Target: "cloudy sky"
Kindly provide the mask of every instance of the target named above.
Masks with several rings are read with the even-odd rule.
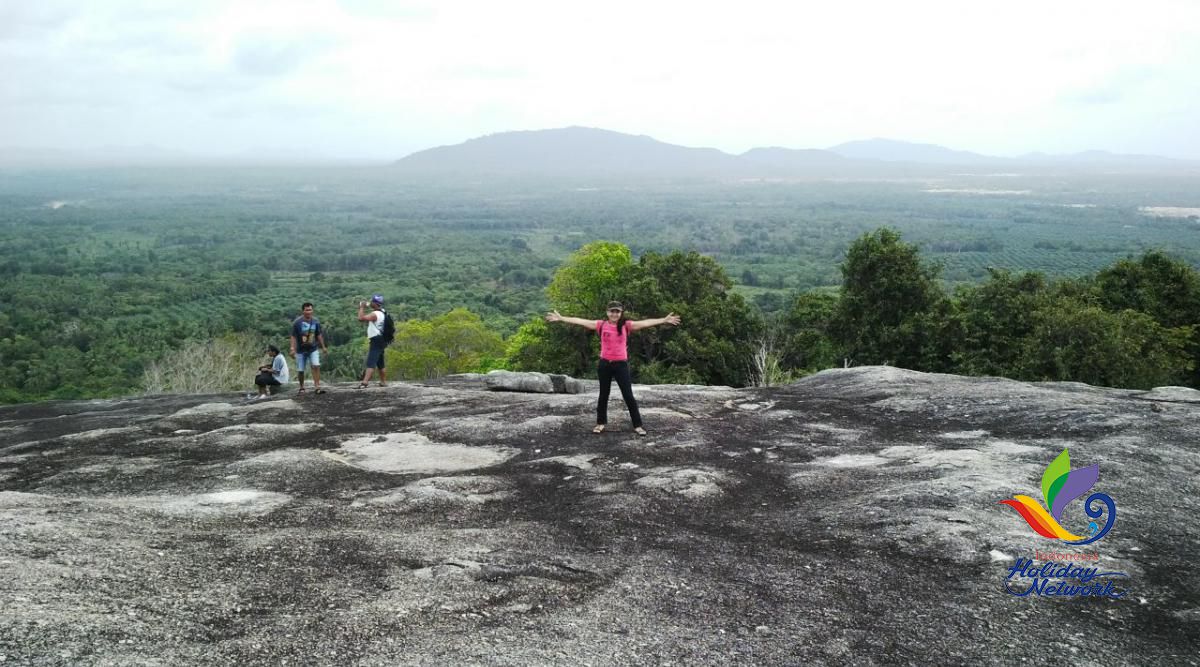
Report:
[[[1200,3],[1191,0],[887,1],[795,2],[555,1],[201,0],[180,2],[0,0],[0,146],[75,149],[146,145],[207,155],[285,154],[385,159],[494,132],[581,125],[647,135],[673,143],[739,152],[755,146],[824,147],[855,139],[886,137],[1001,155],[1098,149],[1200,159]]]

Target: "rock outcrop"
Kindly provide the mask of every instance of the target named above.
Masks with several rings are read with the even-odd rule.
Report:
[[[636,386],[649,437],[635,436],[615,395],[607,433],[592,435],[595,394],[491,392],[485,376],[461,376],[441,381],[247,401],[228,396],[168,396],[0,407],[0,664],[593,664],[979,664],[983,663],[1194,664],[1200,652],[1200,530],[1200,393],[1180,387],[1138,392],[1064,383],[1033,384],[870,367],[827,371],[785,387],[751,390],[682,386]],[[1119,511],[1111,533],[1083,548],[1038,536],[1004,500],[1020,493],[1041,500],[1042,471],[1067,447],[1076,467],[1100,464],[1095,488],[1113,498]],[[1042,562],[1072,555],[1088,557],[1102,572],[1118,572],[1119,597],[1016,596],[1010,575],[1026,557]],[[1082,497],[1063,516],[1064,528],[1088,532]]]
[[[596,389],[596,381],[588,382],[580,380],[561,374],[550,374],[534,372],[514,372],[502,370],[493,370],[483,376],[489,389],[500,391],[511,391],[541,393],[564,393],[577,394],[592,389]]]

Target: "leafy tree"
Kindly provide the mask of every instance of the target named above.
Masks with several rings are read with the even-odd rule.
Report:
[[[788,298],[779,292],[763,292],[754,296],[752,300],[755,306],[764,313],[776,313],[785,309],[788,305]]]
[[[565,373],[577,377],[584,377],[595,374],[595,350],[599,350],[596,337],[589,332],[573,327],[548,324],[539,316],[518,327],[517,332],[506,341],[504,366],[515,371],[529,371]],[[584,345],[589,352],[583,359],[578,352],[579,345]]]
[[[1149,251],[1136,260],[1124,259],[1101,271],[1094,277],[1098,303],[1111,312],[1130,309],[1147,314],[1164,327],[1176,327],[1200,324],[1200,274],[1191,266],[1160,251]],[[1200,328],[1188,344],[1194,372],[1187,377],[1187,384],[1200,387]]]
[[[989,279],[978,286],[960,288],[956,294],[962,333],[961,344],[955,356],[957,372],[973,375],[989,375],[1012,376],[1019,372],[1018,362],[1025,339],[1033,333],[1036,322],[1035,313],[1049,297],[1047,283],[1040,273],[1030,272],[1015,276],[1011,272],[988,267]]]
[[[500,336],[486,327],[479,315],[462,307],[430,320],[410,320],[397,324],[395,341],[386,351],[388,368],[400,379],[429,379],[449,374],[479,371],[487,359],[493,359],[503,353],[504,345]]]
[[[937,332],[928,315],[945,298],[937,283],[939,268],[921,261],[917,246],[902,242],[899,232],[888,228],[880,228],[859,238],[851,244],[842,266],[843,286],[833,327],[835,340],[855,365],[887,363],[907,368],[920,369],[939,364],[937,341],[933,337]]]
[[[622,280],[632,263],[632,256],[628,247],[619,243],[598,241],[587,244],[571,255],[555,273],[546,291],[552,308],[577,317],[599,317],[603,312],[608,301],[613,300],[620,290]]]
[[[1034,328],[1024,342],[1019,361],[1021,379],[1075,381],[1102,386],[1145,389],[1177,382],[1182,375],[1193,368],[1187,348],[1189,338],[1194,334],[1191,326],[1164,328],[1147,314],[1126,310],[1115,313],[1068,298],[1058,298],[1042,306],[1033,316]]]
[[[650,252],[642,256],[626,283],[623,300],[632,318],[659,317],[673,311],[684,320],[679,328],[657,328],[642,330],[629,342],[631,358],[643,363],[657,361],[670,367],[689,368],[704,383],[737,386],[745,386],[750,380],[751,358],[764,325],[741,296],[731,291],[732,282],[721,265],[711,258],[695,252],[674,252],[666,255]]]
[[[838,366],[842,357],[832,332],[833,321],[838,311],[838,296],[827,292],[807,292],[797,296],[780,324],[782,362],[785,368],[811,372]]]
[[[705,384],[703,379],[692,367],[672,365],[659,360],[638,364],[638,370],[637,379],[639,383],[648,384],[665,384],[698,385]]]
[[[1097,273],[1095,283],[1100,304],[1109,311],[1135,310],[1149,315],[1166,328],[1194,324],[1200,321],[1200,274],[1191,266],[1160,251],[1149,251],[1138,258],[1121,260]]]

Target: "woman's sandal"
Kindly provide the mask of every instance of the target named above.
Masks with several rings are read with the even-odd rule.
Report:
[[[639,426],[634,429],[634,431],[637,435],[641,436],[645,436],[647,435],[647,431],[643,428]]]
[[[595,434],[599,434],[603,433],[605,429],[605,425],[601,424],[597,424],[592,431]]]
[[[317,394],[325,394],[326,392],[324,388],[317,388],[314,393]]]
[[[301,394],[306,393],[306,389],[304,387],[300,387],[297,392],[299,394]]]
[[[368,387],[369,386],[365,383],[359,383],[356,388],[359,389],[363,389]]]

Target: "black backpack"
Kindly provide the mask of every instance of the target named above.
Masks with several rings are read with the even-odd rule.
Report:
[[[383,345],[389,345],[394,341],[395,335],[395,323],[391,316],[384,310],[384,317],[381,334]]]

